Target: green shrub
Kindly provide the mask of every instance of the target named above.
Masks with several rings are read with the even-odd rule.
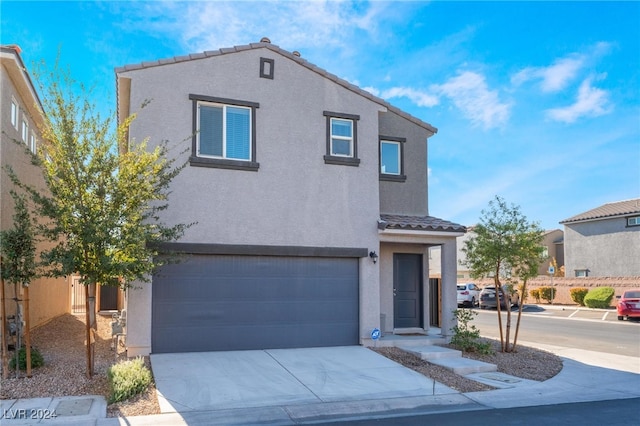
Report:
[[[576,287],[570,289],[570,295],[573,301],[579,305],[581,306],[585,306],[584,299],[589,290],[588,288],[582,287]]]
[[[450,344],[465,352],[477,352],[483,354],[492,354],[491,344],[487,342],[481,342],[477,340],[480,338],[480,331],[473,325],[469,326],[469,323],[478,313],[469,309],[456,309],[453,312],[457,320],[457,325],[450,330],[454,332]]]
[[[37,348],[31,347],[31,367],[36,368],[44,365],[44,360],[41,354]],[[21,370],[26,370],[27,365],[26,354],[26,347],[23,346],[18,352],[18,365]],[[9,362],[9,367],[15,371],[16,365],[16,360],[14,355]]]
[[[556,294],[556,288],[554,287],[544,286],[539,288],[540,296],[540,298],[545,300],[547,303],[551,304]]]
[[[536,303],[540,303],[541,302],[541,298],[540,289],[538,288],[534,289],[531,289],[529,292],[530,296],[536,299]]]
[[[584,303],[587,307],[594,308],[609,308],[612,300],[615,293],[614,289],[610,287],[597,287],[599,288],[594,288],[589,291],[584,298]]]
[[[111,391],[108,403],[112,403],[126,400],[146,390],[152,380],[152,376],[150,371],[144,364],[143,358],[139,357],[134,359],[120,362],[110,367],[107,372],[107,375]]]

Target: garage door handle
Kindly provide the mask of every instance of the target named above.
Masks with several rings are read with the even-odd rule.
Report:
[[[393,288],[393,295],[395,298],[396,294],[396,290],[397,292],[396,288]]]

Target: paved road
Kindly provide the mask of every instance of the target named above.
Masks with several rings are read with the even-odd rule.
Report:
[[[495,409],[414,416],[379,419],[371,419],[349,422],[323,423],[327,425],[397,425],[402,426],[443,425],[505,426],[514,425],[563,425],[598,426],[602,425],[613,426],[628,426],[637,422],[640,398],[604,401],[539,406],[503,409]]]
[[[618,321],[615,310],[610,311],[554,307],[547,307],[534,305],[523,308],[523,317],[521,323],[518,340],[594,351],[629,356],[640,357],[640,321]],[[472,322],[480,331],[482,336],[494,338],[499,338],[499,334],[496,311],[475,309],[478,314]],[[517,318],[517,312],[515,308],[512,312],[512,333],[514,332]],[[507,314],[503,313],[503,321]]]

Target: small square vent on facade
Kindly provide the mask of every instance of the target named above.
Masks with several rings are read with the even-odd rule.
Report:
[[[260,61],[260,78],[274,79],[274,59],[262,58],[261,56]]]

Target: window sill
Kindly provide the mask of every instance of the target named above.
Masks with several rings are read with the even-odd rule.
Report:
[[[379,175],[379,179],[380,181],[401,182],[405,182],[407,177],[405,176],[407,175],[395,175],[385,174],[381,174]]]
[[[191,156],[189,160],[190,165],[196,167],[203,167],[250,171],[258,171],[259,167],[259,163],[255,162],[235,160],[206,158]]]
[[[325,164],[343,165],[350,166],[359,166],[361,160],[357,158],[347,157],[341,157],[337,156],[325,155],[324,160]]]

